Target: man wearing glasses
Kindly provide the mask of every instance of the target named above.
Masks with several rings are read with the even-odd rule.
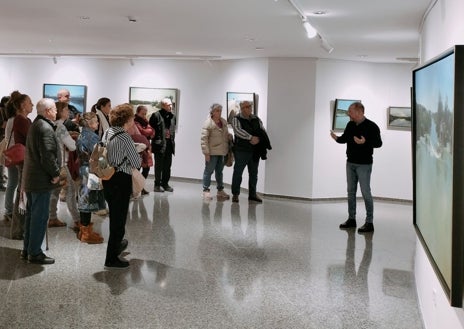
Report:
[[[248,166],[249,180],[248,186],[249,192],[248,201],[261,203],[262,199],[257,195],[256,190],[259,162],[260,158],[266,159],[266,149],[271,149],[270,142],[261,120],[256,115],[252,114],[252,102],[243,100],[240,104],[240,113],[232,119],[232,125],[234,132],[234,152],[235,162],[232,180],[232,193],[233,195],[232,202],[239,202],[240,188],[244,169]]]

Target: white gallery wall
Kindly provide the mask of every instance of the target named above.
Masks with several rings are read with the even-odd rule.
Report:
[[[265,192],[272,195],[280,195],[296,197],[311,198],[313,155],[314,107],[315,91],[316,59],[269,59],[268,108],[268,122],[267,127],[273,148],[269,153],[269,158],[266,162],[266,173]]]
[[[454,308],[449,306],[449,302],[436,276],[425,252],[419,240],[417,239],[415,270],[416,282],[419,301],[424,323],[426,329],[439,329],[443,328],[452,329],[464,328],[464,312],[462,308]],[[457,44],[464,44],[464,23],[462,19],[462,14],[464,11],[464,2],[461,0],[439,0],[433,2],[433,6],[428,14],[424,23],[421,35],[421,61],[424,63],[436,57]]]
[[[377,123],[381,131],[383,146],[374,150],[374,161],[371,182],[372,194],[377,197],[408,200],[412,200],[412,169],[411,146],[411,131],[387,129],[387,110],[389,106],[409,107],[411,103],[410,98],[410,89],[412,85],[412,64],[379,64],[339,61],[319,60],[317,65],[315,111],[315,124],[313,140],[314,146],[314,158],[312,198],[337,198],[346,197],[346,176],[345,172],[346,156],[346,145],[337,143],[329,136],[332,126],[334,103],[335,99],[360,99],[365,107],[365,117]],[[343,132],[335,132],[339,135]]]
[[[34,102],[42,97],[43,83],[82,84],[88,87],[87,110],[101,97],[109,97],[114,105],[129,101],[129,87],[179,88],[179,124],[176,140],[176,154],[173,162],[172,176],[196,179],[201,179],[205,160],[200,152],[199,135],[201,126],[208,114],[208,108],[214,101],[225,105],[226,91],[255,92],[258,96],[258,114],[269,131],[273,150],[269,152],[269,160],[261,161],[258,182],[258,191],[273,195],[283,195],[308,199],[345,197],[345,146],[336,144],[329,136],[331,125],[334,99],[359,97],[367,107],[367,116],[377,122],[381,128],[384,145],[375,155],[375,166],[373,176],[373,194],[378,197],[412,200],[411,178],[410,131],[386,130],[386,112],[388,106],[408,106],[411,81],[411,65],[378,64],[295,58],[258,59],[227,61],[212,61],[134,60],[134,65],[123,59],[99,59],[58,57],[56,65],[51,58],[0,58],[0,72],[4,78],[0,88],[0,94],[5,95],[16,89],[29,94]],[[232,168],[225,168],[225,183],[231,183]],[[247,187],[248,176],[245,171],[242,187]]]

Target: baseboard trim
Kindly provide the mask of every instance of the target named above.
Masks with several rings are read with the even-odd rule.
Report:
[[[299,201],[322,202],[337,202],[346,201],[347,199],[346,197],[326,198],[308,198],[292,196],[274,194],[262,193],[263,196],[271,198],[292,200]],[[373,198],[375,201],[384,202],[406,204],[412,204],[413,202],[412,200],[381,197],[374,197]],[[171,179],[177,181],[182,182],[195,183],[202,184],[202,179],[189,178],[183,177],[171,177]],[[247,192],[247,188],[241,188],[241,191]],[[224,185],[230,188],[230,184],[225,183]],[[357,200],[362,200],[362,198],[358,196]]]

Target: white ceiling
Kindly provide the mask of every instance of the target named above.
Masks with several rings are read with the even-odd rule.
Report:
[[[0,56],[53,56],[74,55],[133,58],[144,57],[197,58],[214,60],[262,57],[311,57],[389,63],[405,62],[397,58],[418,58],[420,22],[432,0],[227,0],[17,0],[2,0],[0,10]],[[306,37],[298,11],[292,6],[291,1],[296,4],[334,49],[330,54],[322,48],[319,37],[310,40]],[[326,11],[325,15],[314,16],[314,11]],[[130,22],[128,16],[135,18],[136,22]]]

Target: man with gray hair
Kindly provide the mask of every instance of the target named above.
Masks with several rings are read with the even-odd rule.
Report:
[[[151,115],[149,122],[150,126],[155,130],[155,135],[152,141],[152,151],[155,157],[155,181],[154,192],[173,192],[173,188],[169,184],[171,173],[172,157],[175,153],[175,140],[176,118],[175,114],[172,111],[172,102],[170,98],[165,98],[161,100],[161,109]]]
[[[243,172],[246,166],[248,169],[249,178],[248,187],[249,191],[248,200],[252,202],[262,203],[262,199],[257,194],[256,188],[258,177],[259,158],[266,160],[266,150],[271,148],[270,142],[261,120],[255,115],[252,112],[253,103],[249,101],[242,101],[240,104],[240,113],[232,119],[232,125],[235,137],[234,144],[234,155],[235,161],[232,179],[232,193],[233,195],[232,202],[239,202],[239,198]]]
[[[53,264],[55,260],[45,255],[42,250],[41,247],[45,234],[48,220],[51,191],[56,188],[59,181],[59,177],[61,165],[61,154],[58,141],[55,134],[55,128],[54,122],[56,118],[57,111],[54,100],[46,98],[41,100],[36,104],[37,115],[28,132],[23,172],[22,187],[26,193],[27,198],[24,239],[24,245],[21,255],[21,259],[27,259],[30,263],[41,264]]]

